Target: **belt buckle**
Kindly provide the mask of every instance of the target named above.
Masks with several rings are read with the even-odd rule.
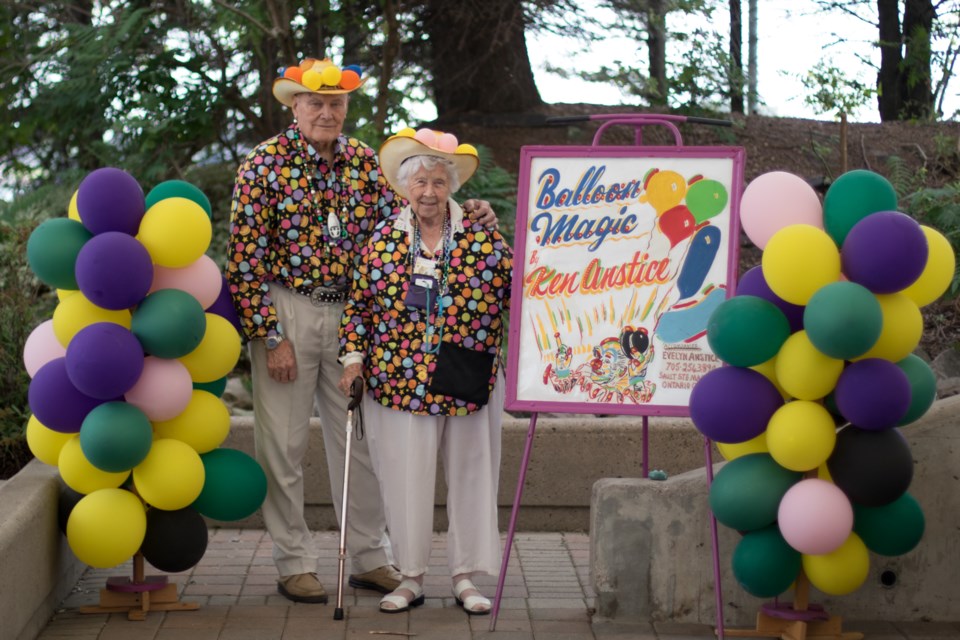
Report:
[[[318,306],[327,301],[323,299],[323,291],[320,287],[316,287],[311,291],[310,295],[310,299],[313,305]]]

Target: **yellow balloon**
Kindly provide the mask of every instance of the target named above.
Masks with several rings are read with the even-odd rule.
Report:
[[[829,357],[818,350],[808,338],[806,331],[801,330],[791,335],[781,347],[776,358],[775,369],[777,379],[781,387],[792,397],[803,400],[816,400],[829,394],[834,388],[843,369],[844,361]]]
[[[195,501],[204,486],[205,470],[200,455],[189,445],[176,439],[167,438],[155,440],[146,458],[133,469],[133,480],[138,493],[150,506],[169,511],[185,508]]]
[[[92,324],[100,322],[111,322],[129,329],[131,325],[131,314],[129,310],[110,310],[97,306],[81,293],[77,292],[62,299],[55,309],[53,315],[53,329],[55,335],[62,346],[67,347],[75,334],[84,328]]]
[[[230,428],[230,411],[221,399],[209,392],[202,390],[193,390],[191,399],[184,410],[177,416],[172,419],[153,423],[155,438],[170,438],[182,441],[189,445],[200,454],[208,452],[220,446],[227,436]]]
[[[145,246],[154,262],[162,267],[175,268],[185,267],[200,258],[208,248],[212,237],[212,228],[210,218],[199,204],[189,199],[180,197],[169,197],[158,201],[145,213],[141,221],[137,238]]]
[[[77,202],[78,190],[75,190],[72,196],[68,206],[68,218],[82,223],[77,206]]]
[[[144,505],[136,495],[124,489],[111,488],[99,490],[80,499],[69,514],[66,531],[68,543],[77,558],[88,565],[98,568],[110,568],[127,561],[138,551],[144,540],[147,523]]]
[[[309,69],[304,71],[301,77],[301,83],[310,90],[315,91],[323,85],[321,74],[313,69]]]
[[[60,453],[66,442],[76,437],[77,433],[63,433],[50,429],[41,423],[35,416],[31,415],[26,426],[26,441],[31,452],[39,461],[52,466],[58,466]]]
[[[61,289],[56,289],[56,294],[59,302],[61,302],[65,299],[79,292],[79,290]]]
[[[212,382],[222,378],[232,371],[240,357],[241,349],[241,339],[235,328],[228,320],[217,314],[206,313],[206,329],[200,344],[191,352],[179,358],[180,362],[187,368],[195,382]]]
[[[817,478],[823,480],[833,483],[833,479],[831,475],[827,464],[821,464],[817,469]]]
[[[918,305],[903,292],[876,296],[881,307],[882,317],[882,325],[880,337],[871,349],[855,360],[870,358],[881,358],[897,363],[912,353],[919,343],[923,330],[923,319]]]
[[[330,65],[322,70],[320,73],[322,85],[332,87],[338,85],[341,79],[342,73],[340,69],[334,65]]]
[[[715,443],[722,456],[728,461],[750,454],[757,453],[765,453],[769,451],[766,441],[766,432],[744,442],[738,443]]]
[[[81,448],[79,434],[66,441],[62,447],[58,460],[58,465],[61,477],[67,486],[79,493],[90,494],[99,490],[120,487],[130,475],[129,471],[117,472],[107,472],[96,467],[86,459]]]
[[[833,450],[836,442],[836,428],[832,417],[826,409],[818,403],[802,400],[794,400],[780,407],[770,419],[766,432],[766,441],[770,454],[779,465],[794,471],[806,471],[815,469],[826,462]]]
[[[869,556],[867,548],[857,533],[851,533],[847,540],[837,549],[831,553],[820,555],[802,555],[802,566],[812,585],[823,593],[837,596],[849,594],[858,589],[865,582],[869,572]]]
[[[776,375],[776,362],[777,356],[775,356],[767,361],[758,365],[753,366],[749,368],[759,372],[772,382],[785,400],[791,399],[792,396],[781,386]]]
[[[831,237],[823,230],[810,225],[794,224],[782,228],[771,237],[763,252],[761,260],[762,273],[771,290],[782,299],[797,305],[806,305],[812,295],[822,287],[839,279],[841,272],[840,252]]]
[[[927,226],[920,226],[927,239],[928,247],[928,258],[925,267],[918,280],[900,292],[908,297],[921,307],[928,305],[941,296],[948,288],[954,276],[956,269],[956,257],[949,241],[943,234]]]

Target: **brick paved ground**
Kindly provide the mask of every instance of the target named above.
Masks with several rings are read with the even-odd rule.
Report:
[[[202,561],[190,571],[169,576],[178,586],[181,601],[198,603],[198,611],[151,612],[144,621],[130,621],[125,614],[80,613],[79,607],[97,605],[107,576],[132,576],[132,564],[105,570],[88,570],[44,630],[38,640],[341,640],[415,638],[419,640],[450,640],[490,638],[501,640],[674,640],[716,637],[710,625],[666,623],[608,623],[591,621],[593,595],[589,577],[589,538],[583,533],[518,534],[515,539],[495,632],[489,632],[490,617],[468,617],[456,604],[451,591],[444,537],[435,535],[430,570],[424,582],[426,604],[408,613],[389,615],[378,612],[379,593],[345,587],[344,595],[345,620],[333,621],[336,586],[338,533],[320,532],[315,536],[322,553],[321,579],[330,594],[330,605],[293,604],[276,593],[276,571],[271,560],[271,539],[262,530],[214,529]],[[864,632],[870,640],[941,640],[960,637],[960,625],[949,623],[898,623],[848,622],[844,628]],[[491,600],[495,592],[497,576],[474,580]],[[159,573],[147,567],[147,576]]]

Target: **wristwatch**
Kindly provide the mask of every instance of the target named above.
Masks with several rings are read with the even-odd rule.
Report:
[[[280,334],[276,334],[267,337],[265,341],[267,349],[271,351],[275,349],[284,341],[284,337]]]

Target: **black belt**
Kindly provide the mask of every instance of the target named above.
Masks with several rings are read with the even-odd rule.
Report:
[[[296,292],[309,298],[312,303],[316,306],[327,304],[332,304],[343,303],[346,299],[347,289],[339,289],[319,286],[311,288],[306,286],[295,288]]]

